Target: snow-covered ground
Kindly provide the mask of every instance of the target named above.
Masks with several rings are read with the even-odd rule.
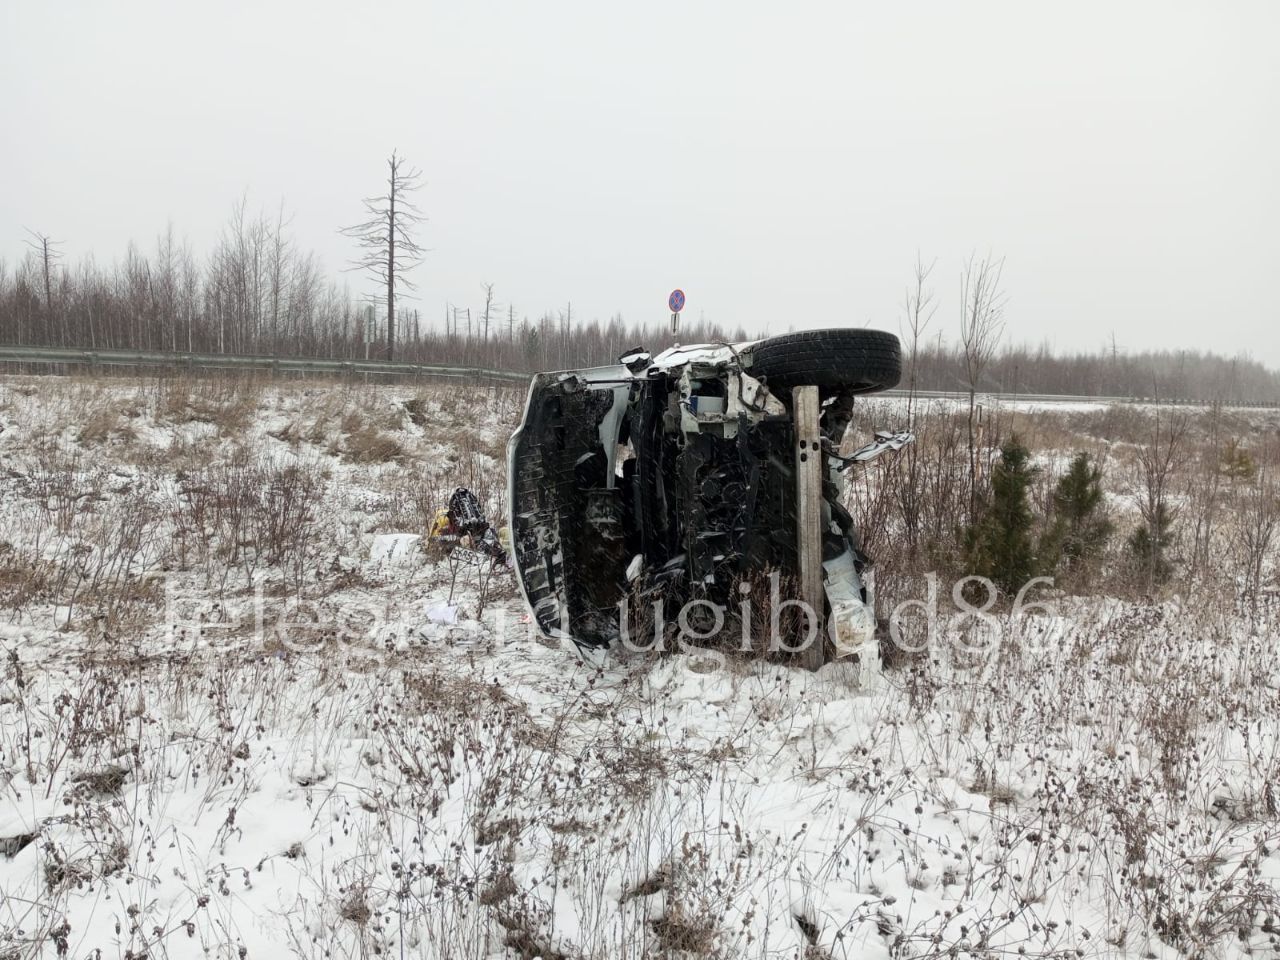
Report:
[[[370,551],[380,534],[420,533],[456,484],[474,488],[494,515],[503,505],[501,451],[523,397],[507,390],[296,385],[252,389],[157,382],[102,385],[14,379],[0,383],[0,677],[0,957],[759,957],[1254,956],[1275,953],[1280,873],[1280,669],[1271,614],[1206,616],[1190,606],[1073,600],[988,654],[962,648],[948,635],[927,655],[866,690],[839,664],[815,674],[708,653],[612,653],[589,662],[532,634],[507,572],[451,562],[437,552]]]

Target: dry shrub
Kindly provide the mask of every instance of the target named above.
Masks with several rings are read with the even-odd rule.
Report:
[[[119,792],[130,772],[128,767],[121,765],[108,765],[103,767],[81,772],[72,776],[71,782],[79,785],[88,796],[108,797]]]
[[[302,432],[302,439],[314,446],[325,446],[330,438],[327,419],[322,416],[316,418],[306,430]],[[331,448],[330,453],[336,456],[339,451]]]
[[[362,464],[384,463],[404,460],[407,455],[401,444],[395,438],[388,436],[373,426],[363,426],[357,430],[346,434],[342,446],[342,457],[346,462]]]
[[[87,505],[108,482],[107,471],[101,467],[93,467],[78,453],[65,454],[53,446],[40,448],[24,472],[16,472],[13,478],[17,491],[32,503],[42,523],[60,532],[69,530],[78,513]]]
[[[1146,408],[1127,404],[1112,404],[1096,410],[1076,411],[1065,415],[1066,422],[1078,433],[1109,443],[1124,443],[1133,444],[1142,442],[1150,432],[1150,414]]]
[[[371,464],[397,461],[405,458],[406,452],[397,439],[385,435],[382,430],[359,412],[349,411],[342,416],[339,427],[342,438],[340,442],[331,443],[328,450],[331,454],[340,455],[344,461],[357,464]]]
[[[918,409],[913,426],[917,441],[896,455],[888,455],[867,466],[852,466],[844,473],[849,487],[845,505],[852,515],[865,552],[874,560],[876,594],[887,611],[901,600],[914,598],[915,578],[925,571],[936,570],[944,577],[964,574],[963,528],[969,497],[965,418],[944,408],[929,406]],[[846,451],[857,447],[878,428],[883,428],[892,411],[865,404],[845,436]],[[985,494],[987,471],[979,475],[979,500]],[[998,436],[987,434],[988,443],[998,443]]]
[[[494,461],[505,460],[506,446],[509,435],[504,431],[500,431],[497,437],[489,437],[483,432],[477,429],[475,424],[462,423],[450,426],[438,423],[431,431],[430,439],[434,442],[446,447],[452,452],[446,455],[452,460],[467,465],[474,463],[479,457]]]
[[[244,431],[261,405],[261,390],[254,382],[232,377],[213,377],[188,380],[175,378],[157,381],[155,415],[157,420],[165,420],[175,423],[206,423],[214,425],[221,436],[234,436]]]
[[[53,564],[45,560],[20,554],[10,543],[0,542],[0,606],[13,610],[18,610],[32,603],[48,602],[52,596],[53,580],[56,569]]]
[[[187,408],[186,422],[199,422],[213,424],[222,436],[234,436],[244,432],[255,412],[253,404],[241,400],[225,404],[201,399],[193,399]]]
[[[446,415],[448,419],[455,419],[464,400],[461,391],[444,389],[435,393],[434,399],[442,414]]]
[[[345,920],[360,926],[367,924],[373,915],[372,909],[369,905],[366,890],[359,888],[350,892],[342,902],[338,914]]]
[[[224,584],[232,568],[241,568],[248,577],[260,564],[283,568],[299,577],[318,518],[318,508],[325,495],[327,476],[315,466],[303,464],[280,465],[269,459],[241,454],[182,477],[178,500],[168,512],[173,531],[171,550],[177,567],[185,568],[193,562],[204,566],[210,576],[219,575]]]
[[[265,432],[267,436],[293,447],[297,446],[302,438],[300,430],[294,422],[290,421],[278,430],[269,430]]]
[[[726,919],[733,911],[733,895],[742,879],[742,864],[714,865],[706,847],[686,834],[651,880],[636,889],[636,893],[655,888],[665,891],[665,908],[660,916],[649,922],[662,956],[712,957],[725,955],[720,944]]]
[[[68,623],[72,612],[90,615],[104,632],[145,621],[160,602],[155,584],[144,582],[145,575],[160,553],[161,496],[155,479],[146,475],[129,477],[114,474],[103,465],[91,466],[80,457],[46,450],[38,452],[25,472],[15,472],[11,479],[21,501],[10,506],[9,518],[14,522],[12,541],[0,549],[0,601],[19,611],[30,603],[54,603],[68,605]]]
[[[666,911],[651,923],[664,956],[680,956],[703,957],[711,955],[717,939],[717,930],[707,922],[706,917],[678,902],[669,905]]]
[[[416,396],[402,401],[402,405],[411,422],[416,426],[424,428],[429,424],[426,411],[426,400],[421,396]]]
[[[554,947],[549,940],[538,928],[546,923],[537,918],[507,910],[497,910],[493,916],[506,932],[503,943],[505,947],[521,960],[571,960],[568,956]]]
[[[407,410],[400,404],[384,405],[380,404],[374,412],[372,420],[379,428],[395,432],[403,430],[408,414]]]
[[[431,530],[438,510],[447,506],[448,500],[456,485],[451,483],[439,471],[425,465],[412,470],[396,471],[389,475],[390,487],[388,491],[391,508],[387,521],[391,528],[399,530],[417,530],[425,533]]]
[[[161,509],[158,498],[152,490],[141,487],[124,491],[121,495],[78,515],[58,558],[59,574],[54,589],[70,611],[79,607],[99,622],[103,630],[113,632],[125,623],[136,624],[160,603],[160,595],[155,583],[144,583],[141,578],[154,564],[162,551],[160,528]]]
[[[77,440],[82,444],[93,445],[105,443],[113,440],[134,441],[137,435],[131,425],[121,423],[121,412],[113,406],[102,406],[82,424],[77,434]]]

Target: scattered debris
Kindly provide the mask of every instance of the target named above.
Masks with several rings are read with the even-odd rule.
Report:
[[[840,457],[832,450],[827,450],[828,454],[843,462],[839,469],[843,471],[853,464],[870,462],[889,452],[896,452],[915,440],[914,434],[908,431],[901,431],[894,433],[883,431],[876,431],[874,440],[855,451],[847,457]]]
[[[458,622],[458,607],[452,604],[443,603],[433,605],[426,610],[427,619],[434,623],[453,625]]]
[[[430,535],[431,542],[445,546],[453,559],[460,560],[484,557],[497,564],[506,564],[507,552],[501,541],[499,533],[490,525],[476,496],[468,488],[458,487],[451,496],[447,509],[438,510]]]
[[[423,537],[416,534],[402,533],[376,534],[370,548],[370,559],[374,561],[393,562],[403,562],[417,553],[419,543]]]

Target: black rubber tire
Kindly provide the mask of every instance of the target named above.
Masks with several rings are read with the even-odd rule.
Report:
[[[857,328],[844,328],[806,331],[765,339],[751,348],[750,375],[764,380],[772,387],[787,388],[803,385],[814,385],[836,391],[860,394],[873,393],[896,386],[901,376],[901,356],[898,336],[882,331]]]

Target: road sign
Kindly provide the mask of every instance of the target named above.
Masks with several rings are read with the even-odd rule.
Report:
[[[684,307],[686,300],[684,292],[680,289],[676,289],[669,295],[669,307],[672,312],[678,314]]]

